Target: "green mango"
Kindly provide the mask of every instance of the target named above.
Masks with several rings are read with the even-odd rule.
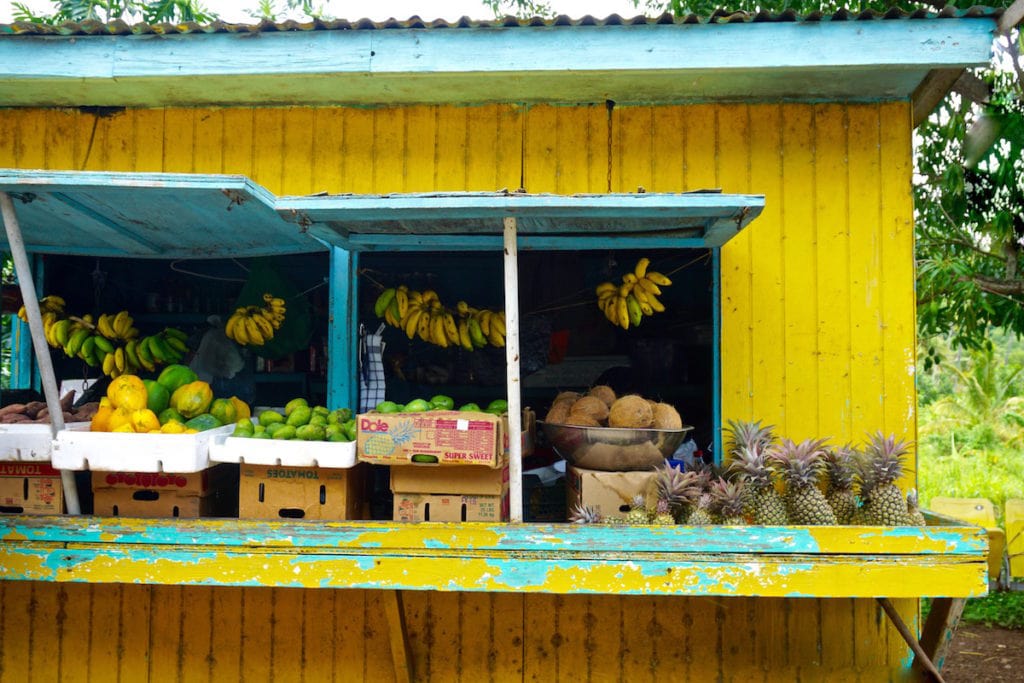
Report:
[[[259,424],[266,427],[275,423],[283,423],[285,419],[284,415],[276,411],[267,410],[259,413],[258,420]]]
[[[454,399],[449,396],[440,394],[432,397],[429,402],[435,409],[444,410],[453,410],[455,405]]]
[[[254,433],[252,438],[259,439],[270,439],[272,438],[268,432],[264,431],[265,432]]]
[[[313,407],[313,415],[320,415],[326,417],[332,412],[324,406],[318,405]]]
[[[299,397],[291,400],[284,406],[284,415],[287,417],[291,415],[295,410],[301,407],[304,408],[309,408],[307,399]]]
[[[423,399],[415,399],[406,404],[402,412],[425,412],[431,410],[433,406],[427,401]]]
[[[274,440],[288,440],[296,438],[296,428],[291,425],[284,424],[271,435]]]
[[[255,433],[255,428],[251,421],[246,419],[236,421],[234,432],[233,430],[232,436],[239,437],[252,437]]]
[[[288,425],[283,422],[276,422],[270,424],[266,426],[265,433],[272,437],[279,431]]]
[[[333,442],[349,442],[354,439],[349,439],[343,434],[339,433],[335,433],[328,436],[326,441]]]
[[[312,425],[326,426],[328,424],[327,419],[324,415],[314,413],[307,424]]]
[[[464,405],[459,408],[460,411],[467,411],[480,412],[481,410],[478,404],[470,402]]]
[[[324,426],[313,424],[307,424],[297,428],[296,433],[296,437],[301,440],[308,441],[322,441],[326,438]]]
[[[386,400],[378,404],[375,410],[380,413],[391,413],[400,412],[401,406],[400,406],[394,402]]]
[[[353,418],[351,409],[346,408],[341,408],[330,411],[328,418],[328,424],[342,424]]]
[[[172,408],[167,408],[159,413],[158,418],[161,425],[163,425],[172,420],[185,424],[186,419],[179,412]]]
[[[307,406],[296,406],[286,418],[286,424],[295,427],[303,426],[309,423],[312,416],[312,410]]]
[[[507,412],[507,400],[503,399],[495,399],[489,403],[486,409],[486,412],[491,412],[499,415]]]

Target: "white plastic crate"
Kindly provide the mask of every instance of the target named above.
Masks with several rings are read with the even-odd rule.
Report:
[[[0,461],[31,462],[50,461],[53,441],[53,435],[49,424],[6,424],[0,425]],[[73,431],[89,431],[90,422],[65,423],[65,429]]]
[[[210,450],[210,460],[215,462],[242,463],[276,466],[339,468],[352,468],[356,463],[356,442],[337,442],[258,439],[232,436],[220,434],[215,437]]]
[[[230,434],[234,428],[233,424],[193,434],[135,434],[129,433],[61,431],[53,444],[52,463],[55,468],[74,470],[155,472],[189,473],[200,471],[210,466],[209,452],[211,443],[216,436]]]

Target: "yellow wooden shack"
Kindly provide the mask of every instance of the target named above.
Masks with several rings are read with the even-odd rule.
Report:
[[[912,169],[912,129],[963,68],[987,63],[996,17],[987,13],[823,15],[726,15],[684,18],[469,22],[338,22],[288,26],[0,26],[0,169],[242,175],[277,195],[421,193],[514,190],[551,194],[676,193],[709,188],[765,198],[761,215],[721,248],[717,263],[720,327],[718,417],[762,418],[797,439],[826,433],[850,441],[878,429],[914,438],[916,427]],[[164,521],[18,516],[0,518],[0,681],[645,680],[906,680],[921,666],[896,623],[920,636],[919,597],[963,598],[986,592],[985,532],[933,517],[928,528],[837,527],[604,529],[555,524],[527,525]],[[351,396],[351,361],[340,361],[330,376]],[[351,274],[351,256],[332,245],[332,269]],[[922,635],[928,653],[941,659],[941,630]]]

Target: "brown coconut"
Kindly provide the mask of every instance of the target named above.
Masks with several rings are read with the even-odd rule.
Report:
[[[567,401],[560,401],[553,404],[546,416],[545,421],[549,423],[564,424],[570,411],[571,403]]]
[[[672,405],[665,403],[658,403],[654,406],[652,427],[658,429],[679,430],[682,426],[682,422],[681,417],[678,412]]]
[[[570,412],[581,412],[591,416],[596,422],[601,423],[608,418],[609,408],[600,398],[592,396],[585,396],[573,403]]]
[[[587,413],[579,411],[570,411],[564,423],[565,424],[589,427],[598,427],[602,425],[590,415]]]
[[[578,393],[573,391],[562,391],[557,394],[552,404],[558,403],[562,401],[567,401],[571,404],[577,400],[582,396]]]
[[[615,401],[617,397],[613,389],[606,385],[597,385],[589,390],[588,395],[594,397],[598,398],[604,402],[606,406],[610,407]]]
[[[648,401],[637,395],[627,395],[616,400],[611,407],[609,412],[608,423],[609,427],[628,428],[647,428],[651,426],[653,419],[653,411]]]

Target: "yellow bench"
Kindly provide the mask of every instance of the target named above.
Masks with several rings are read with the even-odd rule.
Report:
[[[1009,539],[1007,548],[1009,556],[1009,568],[1011,577],[1024,577],[1024,499],[1006,500],[1005,515],[1006,532]]]
[[[1003,570],[1006,547],[1006,533],[998,526],[993,503],[986,498],[966,498],[936,497],[931,499],[928,508],[935,512],[985,528],[989,539],[989,552],[988,561],[990,581],[999,581]],[[1014,501],[1020,504],[1018,527],[1024,526],[1024,501]],[[1024,555],[1020,559],[1021,568],[1024,569]],[[1019,545],[1024,546],[1024,538],[1018,541]],[[1006,506],[1009,510],[1009,501]],[[1009,511],[1006,518],[1009,520]],[[1021,535],[1018,528],[1018,537]],[[1012,530],[1010,534],[1013,539]]]

